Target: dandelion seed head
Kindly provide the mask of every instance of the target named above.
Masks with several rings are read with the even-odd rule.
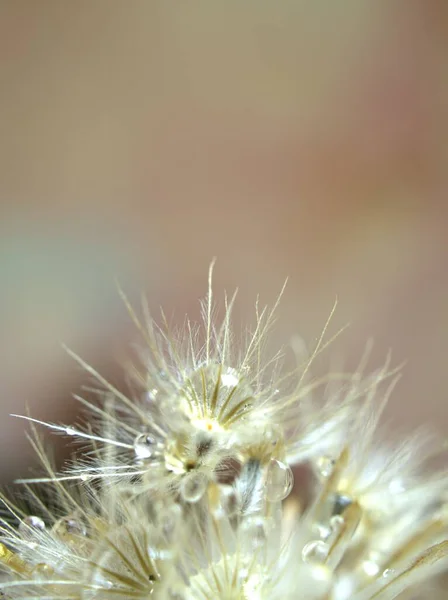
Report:
[[[309,371],[315,358],[327,345],[327,322],[310,357],[289,372],[282,371],[281,352],[265,358],[264,348],[275,311],[256,307],[255,328],[245,341],[238,340],[231,326],[232,300],[225,299],[224,319],[217,320],[213,302],[210,270],[208,295],[203,305],[203,324],[197,327],[187,321],[183,332],[174,332],[163,316],[159,327],[143,305],[143,323],[124,299],[146,345],[141,369],[133,369],[129,395],[122,392],[73,354],[104,391],[97,405],[78,398],[89,411],[85,426],[47,424],[28,417],[33,434],[31,439],[47,474],[33,480],[44,493],[25,481],[33,509],[25,511],[4,499],[4,516],[0,525],[0,590],[8,599],[73,600],[280,600],[393,600],[402,594],[428,590],[429,582],[448,567],[448,476],[446,470],[431,475],[425,465],[444,448],[424,430],[395,443],[382,444],[380,417],[397,379],[397,370],[390,367],[390,360],[372,374],[366,374],[367,351],[354,374],[338,373],[314,380]],[[56,474],[36,433],[38,424],[90,446],[85,452]],[[308,468],[314,477],[302,503],[293,495],[295,465]],[[299,493],[307,483],[298,478]]]

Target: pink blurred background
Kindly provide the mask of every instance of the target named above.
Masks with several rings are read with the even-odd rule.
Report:
[[[255,295],[268,303],[274,301],[286,276],[290,277],[271,344],[283,344],[298,332],[311,347],[338,296],[339,302],[332,329],[349,322],[352,327],[336,342],[334,352],[346,357],[346,366],[355,365],[370,335],[375,339],[372,368],[381,364],[389,347],[397,363],[408,362],[388,413],[396,424],[411,428],[428,421],[444,436],[448,431],[446,379],[448,263],[448,8],[445,0],[305,3],[296,0],[169,3],[162,0],[77,0],[1,0],[0,5],[0,277],[0,378],[1,436],[0,471],[4,480],[25,473],[29,458],[22,422],[9,418],[11,412],[24,413],[26,403],[34,416],[55,421],[73,418],[75,409],[69,395],[88,379],[60,348],[63,341],[110,377],[119,379],[118,357],[135,334],[115,287],[115,276],[132,297],[145,290],[153,310],[162,305],[182,319],[186,311],[198,316],[198,300],[206,291],[207,266],[214,255],[218,257],[215,278],[216,295],[239,286],[238,318],[252,315]]]

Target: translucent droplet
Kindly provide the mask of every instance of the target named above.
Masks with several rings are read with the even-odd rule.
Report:
[[[293,487],[294,481],[293,473],[290,467],[286,464],[273,458],[269,464],[266,476],[266,494],[268,501],[275,502],[285,499],[290,493]]]
[[[252,549],[258,548],[262,546],[266,543],[267,539],[266,528],[264,519],[260,517],[250,517],[245,520],[242,525],[242,529],[244,532],[244,536]]]
[[[329,549],[328,545],[322,541],[312,541],[305,545],[302,551],[302,557],[305,562],[310,563],[316,563],[324,562],[327,556]]]
[[[202,497],[207,489],[208,479],[203,473],[197,472],[192,472],[185,475],[182,480],[180,487],[180,493],[183,499],[187,502],[194,503],[199,501]]]
[[[134,441],[134,451],[137,459],[141,460],[151,458],[154,454],[156,443],[155,439],[151,436],[145,433],[137,436]]]
[[[158,389],[156,388],[151,388],[153,389],[149,389],[146,394],[146,399],[151,402],[155,401],[158,394]]]
[[[335,463],[334,459],[327,456],[323,456],[318,459],[316,463],[317,469],[320,475],[325,478],[330,476],[334,468]]]
[[[227,368],[226,370],[222,371],[221,376],[221,385],[230,388],[235,388],[239,383],[239,377],[238,373],[235,369],[231,368]]]
[[[84,524],[80,519],[72,517],[63,517],[55,524],[53,528],[53,532],[61,538],[65,538],[73,536],[86,536],[87,532],[86,528]]]
[[[345,522],[343,517],[340,515],[335,515],[330,518],[330,526],[333,532],[339,532],[344,525]]]
[[[27,537],[32,537],[36,533],[41,532],[45,530],[45,523],[40,517],[34,516],[26,516],[19,526],[19,530],[22,536]]]
[[[383,571],[382,575],[385,578],[389,578],[395,575],[396,571],[395,569],[391,569],[389,568]]]
[[[342,515],[347,508],[353,503],[353,499],[347,495],[341,494],[335,494],[334,498],[334,502],[332,512],[333,515]]]
[[[319,537],[325,540],[330,537],[331,533],[332,535],[332,530],[331,526],[327,523],[316,523],[314,527],[315,531],[319,534]]]
[[[367,576],[371,577],[375,577],[379,572],[380,569],[378,564],[376,562],[369,560],[367,560],[362,563],[362,567]]]
[[[51,577],[54,573],[54,569],[49,565],[45,563],[39,563],[33,568],[32,573],[33,578],[38,580],[45,579]]]

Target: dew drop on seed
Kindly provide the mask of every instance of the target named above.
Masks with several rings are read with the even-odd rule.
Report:
[[[293,487],[294,481],[293,473],[290,467],[286,464],[273,458],[269,464],[266,477],[266,495],[268,500],[272,502],[280,501],[286,498],[290,493]]]
[[[334,460],[327,456],[323,456],[318,459],[316,464],[318,472],[320,476],[325,478],[330,476],[334,468],[335,464]]]
[[[379,565],[375,562],[371,560],[367,560],[362,563],[362,566],[363,570],[368,577],[376,577],[380,571],[380,569]]]
[[[206,491],[208,482],[207,477],[202,473],[192,472],[185,475],[182,480],[180,487],[180,494],[184,501],[191,503],[198,502],[202,497]]]
[[[86,536],[87,532],[86,528],[83,522],[79,519],[71,517],[63,517],[54,525],[53,530],[54,533],[62,538],[69,536]]]
[[[353,503],[353,499],[349,496],[342,494],[334,494],[334,500],[332,512],[333,515],[338,516],[342,515],[349,506]]]
[[[311,563],[316,563],[324,562],[327,556],[329,549],[328,545],[322,541],[312,541],[305,545],[302,551],[302,558],[304,562]]]
[[[394,576],[397,570],[389,568],[385,570],[384,570],[382,574],[382,577],[385,578],[390,578]]]
[[[340,515],[335,515],[330,518],[330,526],[332,531],[335,532],[339,532],[344,526],[344,522],[345,524],[344,518]]]
[[[156,443],[153,437],[145,433],[137,436],[134,441],[134,450],[136,458],[141,460],[151,458],[154,453]]]
[[[29,537],[33,535],[33,533],[40,532],[45,530],[45,524],[43,520],[39,517],[35,516],[27,516],[19,525],[19,532],[25,537]]]
[[[154,402],[156,400],[158,393],[158,389],[154,388],[149,390],[146,392],[146,400],[150,402]]]
[[[45,563],[39,563],[33,568],[32,573],[33,578],[39,580],[43,580],[50,577],[54,574],[54,572],[53,568],[49,565]]]

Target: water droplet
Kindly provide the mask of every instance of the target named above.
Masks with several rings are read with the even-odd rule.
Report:
[[[396,574],[396,570],[395,569],[391,569],[389,568],[383,571],[382,575],[385,578],[389,578]]]
[[[70,426],[67,426],[65,430],[66,435],[72,436],[76,436],[78,434],[77,430]]]
[[[45,529],[45,523],[40,517],[34,516],[27,516],[19,525],[19,530],[22,536],[27,537],[25,538],[33,537],[33,534],[44,531]]]
[[[180,487],[180,493],[182,498],[187,502],[194,503],[199,501],[202,497],[207,489],[208,479],[203,473],[197,472],[192,472],[185,475],[182,480]]]
[[[62,539],[73,536],[86,536],[87,532],[86,528],[84,524],[80,519],[72,517],[64,517],[57,521],[53,528],[53,532]]]
[[[148,390],[146,394],[146,399],[151,402],[155,401],[158,394],[158,389],[154,388],[149,390]]]
[[[322,541],[311,541],[305,545],[302,551],[302,558],[306,563],[324,562],[327,556],[329,549],[328,545]]]
[[[153,456],[156,444],[155,440],[150,434],[145,433],[137,436],[134,441],[134,449],[135,455],[137,459],[142,460],[150,458]]]
[[[339,532],[344,525],[344,518],[340,515],[335,515],[330,518],[330,526],[333,532]]]
[[[338,515],[342,515],[347,508],[353,503],[353,499],[347,495],[341,494],[335,494],[333,500],[334,504],[333,505],[332,514],[336,516]]]
[[[38,580],[45,579],[51,577],[54,573],[54,569],[49,565],[45,563],[39,563],[33,568],[32,573],[33,578]]]
[[[335,464],[335,460],[327,456],[323,456],[316,460],[316,464],[318,472],[321,476],[325,478],[330,476],[334,468]]]
[[[328,523],[316,523],[315,528],[316,532],[318,533],[320,538],[327,540],[330,536],[332,534],[332,530],[331,525],[330,527]]]
[[[269,464],[266,476],[266,495],[268,500],[272,502],[280,501],[286,498],[290,493],[292,489],[294,481],[293,473],[290,467],[286,464],[273,458]]]
[[[239,383],[239,378],[238,373],[235,369],[231,368],[227,368],[226,370],[222,372],[221,377],[221,385],[227,387],[232,388],[236,387]]]
[[[378,574],[380,569],[378,564],[376,562],[369,560],[365,560],[362,564],[363,569],[367,576],[372,577],[374,577]]]

